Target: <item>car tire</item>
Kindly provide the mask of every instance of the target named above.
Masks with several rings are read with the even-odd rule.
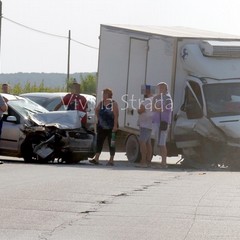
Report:
[[[38,135],[34,136],[30,136],[25,139],[21,146],[21,154],[25,162],[28,163],[34,162],[38,159],[37,158],[33,151],[33,145],[38,144],[42,141],[46,140],[45,139],[44,136]]]
[[[22,145],[21,148],[21,154],[23,158],[25,163],[29,163],[33,162],[33,150],[31,142],[27,140],[25,140]]]

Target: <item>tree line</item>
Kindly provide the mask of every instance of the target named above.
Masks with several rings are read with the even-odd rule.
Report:
[[[21,93],[38,92],[68,92],[70,91],[70,87],[73,82],[77,80],[73,78],[69,78],[71,79],[66,79],[66,83],[65,86],[51,87],[46,87],[44,84],[44,80],[42,80],[39,84],[33,83],[32,84],[29,80],[23,87],[20,82],[10,87],[10,93],[16,95],[23,94]],[[87,94],[96,94],[96,75],[92,74],[89,74],[85,76],[80,76],[80,80],[79,82],[81,85],[81,92]]]

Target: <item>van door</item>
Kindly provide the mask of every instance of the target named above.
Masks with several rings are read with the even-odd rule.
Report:
[[[130,41],[130,50],[128,70],[128,74],[127,91],[126,102],[127,102],[125,110],[125,121],[124,123],[125,127],[135,128],[134,129],[138,128],[137,124],[138,116],[137,110],[140,104],[139,102],[143,99],[143,95],[141,95],[141,90],[140,86],[146,83],[147,56],[148,52],[148,41],[146,40],[131,38]]]
[[[195,147],[199,145],[200,145],[200,141],[199,136],[194,130],[194,128],[199,119],[203,118],[203,101],[202,92],[200,87],[199,84],[193,81],[188,81],[185,89],[185,93],[183,105],[181,107],[179,112],[176,117],[176,120],[174,128],[174,138],[176,142],[177,147],[182,149],[184,148]]]

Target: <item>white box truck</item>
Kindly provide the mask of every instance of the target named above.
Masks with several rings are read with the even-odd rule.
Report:
[[[234,165],[240,164],[240,36],[179,27],[158,27],[115,25],[100,25],[100,37],[97,90],[97,102],[101,100],[101,93],[104,88],[111,88],[113,92],[113,98],[118,102],[120,111],[119,122],[119,131],[126,133],[126,153],[129,161],[139,161],[140,151],[138,139],[138,132],[139,128],[137,124],[138,115],[137,110],[139,103],[137,99],[142,100],[141,87],[145,83],[156,87],[158,82],[164,81],[168,84],[174,107],[171,126],[167,144],[169,156],[182,155],[185,161],[192,161],[215,164]],[[160,154],[155,143],[154,155]]]

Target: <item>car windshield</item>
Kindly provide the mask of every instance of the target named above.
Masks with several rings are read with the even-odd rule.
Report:
[[[43,105],[44,103],[48,98],[47,97],[35,96],[30,96],[26,95],[26,97],[35,102],[39,104],[39,105]]]
[[[209,117],[225,116],[236,115],[240,115],[240,83],[221,83],[217,84],[212,84],[204,85],[203,89],[205,95],[207,107],[207,113]]]
[[[28,99],[22,98],[20,99],[12,100],[8,101],[8,105],[16,111],[21,115],[26,118],[27,117],[31,114],[40,113],[44,113],[48,112],[48,110],[39,105],[32,101]]]

